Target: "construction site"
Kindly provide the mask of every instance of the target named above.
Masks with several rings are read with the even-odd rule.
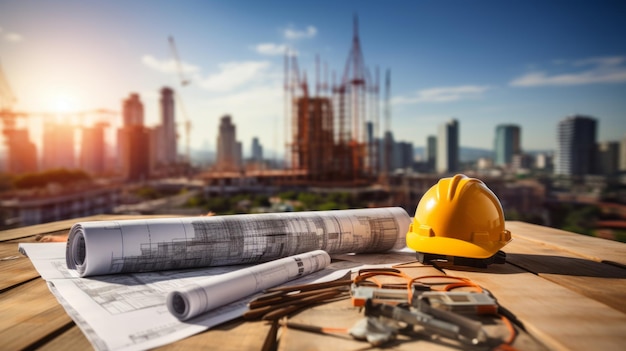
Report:
[[[382,128],[388,136],[391,116],[390,109],[390,70],[386,72],[385,83],[384,110],[381,114],[381,88],[379,67],[372,70],[366,64],[359,36],[358,19],[354,16],[352,41],[343,70],[329,69],[328,64],[316,56],[314,82],[310,82],[306,71],[300,69],[297,55],[287,52],[284,59],[284,130],[286,143],[284,166],[262,172],[253,169],[242,172],[237,168],[232,172],[219,171],[218,166],[211,170],[201,170],[197,176],[211,183],[235,177],[256,176],[259,172],[281,184],[320,186],[362,186],[375,183],[391,169],[390,163],[392,146],[388,137],[380,138]],[[79,112],[62,116],[65,121],[72,119],[79,122],[71,126],[50,122],[57,120],[60,114],[24,112],[17,112],[13,108],[17,100],[10,87],[4,73],[0,71],[0,114],[5,145],[5,172],[13,174],[29,173],[48,168],[47,159],[61,157],[47,154],[74,155],[73,150],[43,150],[38,156],[37,147],[29,133],[27,119],[41,118],[44,123],[44,135],[55,135],[60,139],[69,141],[75,138],[66,134],[80,128],[84,136],[83,141],[102,140],[97,148],[89,144],[82,145],[80,160],[68,162],[56,160],[50,166],[70,168],[78,166],[95,175],[114,174],[115,170],[106,172],[103,168],[105,149],[103,137],[114,120],[120,118],[119,112],[103,109]],[[168,43],[178,66],[182,87],[189,84],[182,74],[178,52],[171,36]],[[185,135],[186,160],[189,161],[189,120],[183,112]],[[69,149],[74,147],[73,142],[48,142],[47,145],[63,145]],[[184,108],[177,94],[177,106],[184,112]],[[86,120],[92,120],[88,128]]]
[[[286,147],[287,163],[294,174],[299,174],[300,180],[311,185],[364,185],[373,183],[388,170],[391,148],[388,142],[381,144],[379,136],[381,127],[380,100],[380,76],[378,67],[372,72],[365,62],[358,31],[358,20],[355,16],[351,46],[343,71],[338,74],[333,69],[330,82],[327,63],[321,64],[319,55],[316,56],[314,89],[310,89],[306,72],[300,71],[297,56],[286,54],[284,62],[285,126],[288,141]],[[390,71],[387,71],[385,82],[384,128],[389,129],[390,111],[389,102],[390,80]]]

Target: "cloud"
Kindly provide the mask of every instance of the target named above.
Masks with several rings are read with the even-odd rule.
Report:
[[[622,83],[626,82],[626,56],[609,56],[607,57],[595,57],[562,63],[572,67],[572,72],[556,74],[550,74],[543,71],[533,71],[512,80],[509,84],[510,86],[519,87],[554,86],[568,86],[592,84],[599,84]]]
[[[283,34],[286,39],[292,39],[311,38],[315,37],[317,33],[317,31],[316,27],[312,26],[308,26],[305,30],[300,31],[292,28],[288,28],[284,30]]]
[[[285,44],[265,43],[261,43],[255,46],[255,51],[260,54],[265,55],[281,55],[285,54],[286,50],[288,50],[288,48]]]
[[[163,73],[178,73],[178,68],[175,59],[164,60],[160,60],[150,55],[144,55],[141,60],[143,64],[153,69]],[[181,62],[181,69],[183,73],[195,73],[200,71],[199,67],[185,62]]]
[[[245,61],[243,62],[232,62],[224,63],[219,65],[220,72],[215,74],[209,75],[208,77],[200,79],[198,84],[203,88],[210,91],[221,92],[227,92],[261,79],[269,66],[269,62],[265,61]]]
[[[397,96],[392,99],[393,105],[426,103],[437,103],[448,102],[481,97],[484,92],[491,88],[487,86],[469,85],[462,85],[464,86],[446,87],[438,87],[420,90],[410,95],[404,96]]]
[[[24,37],[20,34],[14,32],[10,32],[6,31],[1,27],[0,28],[0,40],[6,41],[7,42],[16,43],[20,42],[24,40]]]

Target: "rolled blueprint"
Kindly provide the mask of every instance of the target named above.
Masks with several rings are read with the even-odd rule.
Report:
[[[241,264],[256,264],[319,249],[324,250],[330,254],[383,252],[398,247],[404,247],[406,233],[411,220],[405,209],[396,207],[344,210],[235,215],[201,217],[83,222],[74,224],[70,230],[66,250],[66,262],[69,269],[74,270],[82,277],[96,275],[153,271]]]
[[[322,249],[284,258],[212,277],[168,294],[166,302],[169,311],[180,320],[186,320],[194,317],[216,308],[253,294],[267,288],[273,287],[322,269],[329,265],[331,260],[329,255]]]

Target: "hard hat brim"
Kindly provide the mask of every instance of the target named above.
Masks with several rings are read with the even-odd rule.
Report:
[[[510,241],[492,241],[481,243],[475,243],[448,237],[427,237],[413,233],[407,233],[406,240],[407,246],[419,252],[434,254],[473,258],[487,258],[492,256],[496,253]]]

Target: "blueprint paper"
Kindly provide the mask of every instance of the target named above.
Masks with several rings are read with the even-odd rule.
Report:
[[[187,320],[211,310],[269,288],[283,284],[289,281],[320,270],[331,264],[331,258],[325,251],[317,250],[276,260],[221,275],[212,279],[198,280],[184,288],[170,292],[167,297],[167,306],[170,312],[180,320]]]
[[[77,223],[71,228],[67,244],[66,258],[68,268],[76,270],[82,277],[107,274],[154,271],[239,264],[255,264],[320,249],[332,254],[384,252],[404,245],[404,239],[411,219],[403,208],[373,208],[366,209],[259,214],[163,219],[129,220]]]
[[[166,295],[173,291],[196,285],[198,281],[209,282],[223,274],[247,268],[249,266],[229,266],[171,271],[108,275],[82,278],[74,271],[67,269],[65,262],[65,243],[20,243],[20,250],[29,257],[37,270],[48,283],[48,287],[96,350],[145,350],[177,341],[242,316],[247,309],[247,304],[255,295],[248,296],[185,321],[181,321],[169,312],[166,303]],[[302,284],[323,282],[341,278],[348,272],[357,269],[361,265],[355,262],[339,261],[319,271],[289,282],[289,284]]]

